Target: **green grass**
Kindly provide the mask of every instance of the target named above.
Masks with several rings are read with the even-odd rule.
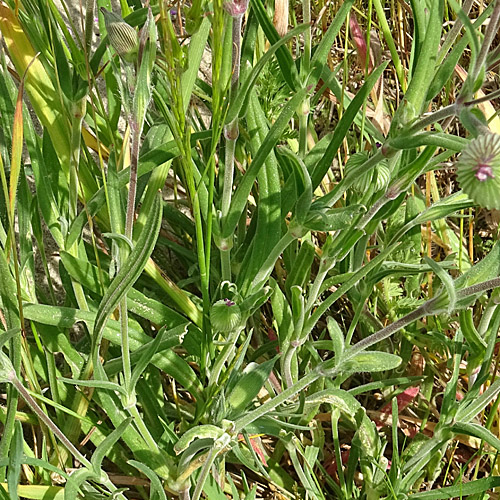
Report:
[[[273,24],[273,2],[205,0],[174,4],[120,0],[121,13],[106,0],[86,0],[82,13],[70,2],[58,7],[52,0],[0,2],[0,29],[6,47],[0,51],[0,394],[0,499],[140,498],[153,500],[206,498],[381,499],[489,498],[500,485],[498,419],[500,395],[496,341],[499,328],[500,248],[492,209],[500,209],[500,129],[494,107],[500,92],[487,90],[497,81],[499,0],[480,10],[440,0],[403,4],[349,0],[335,6],[321,1],[289,4],[289,32],[280,37]]]

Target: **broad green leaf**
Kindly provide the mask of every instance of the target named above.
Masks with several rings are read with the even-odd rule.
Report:
[[[375,372],[390,370],[398,367],[402,361],[400,357],[396,355],[384,352],[376,351],[364,351],[345,362],[340,361],[339,368],[343,373]]]
[[[310,210],[313,197],[313,190],[309,171],[304,161],[296,154],[285,147],[281,147],[278,151],[288,159],[294,168],[293,173],[294,174],[289,177],[295,180],[296,188],[296,200],[294,210],[294,216],[300,224],[305,220]]]
[[[43,468],[55,473],[66,479],[70,476],[68,473],[44,460],[25,456],[24,455],[23,462],[30,466]]]
[[[498,379],[490,385],[481,395],[476,397],[472,400],[466,397],[461,403],[456,415],[456,422],[468,423],[480,412],[485,409],[488,404],[500,393],[500,379]]]
[[[314,53],[311,59],[311,67],[315,67],[317,65],[322,65],[327,63],[327,59],[335,39],[347,17],[353,4],[353,0],[348,0],[343,2],[339,9],[336,13],[334,18],[327,30],[322,37],[320,42],[315,48]],[[308,83],[316,84],[318,78],[314,78],[312,82],[310,78]]]
[[[217,482],[212,475],[209,475],[203,487],[203,491],[206,493],[207,497],[213,500],[227,500],[227,497],[221,489]]]
[[[0,296],[3,314],[4,314],[8,329],[20,328],[19,314],[18,309],[16,284],[11,272],[4,250],[0,248],[0,275],[3,279],[0,279]]]
[[[164,326],[156,335],[154,339],[145,347],[136,365],[133,370],[129,389],[130,391],[134,390],[137,383],[142,374],[147,367],[158,350],[165,330]]]
[[[59,380],[65,383],[85,387],[98,388],[106,390],[115,391],[119,392],[122,394],[126,395],[127,393],[124,387],[116,383],[104,380],[83,380],[60,377]]]
[[[138,178],[149,173],[161,165],[178,156],[179,152],[175,140],[171,140],[152,150],[147,149],[139,159]],[[87,202],[86,207],[86,211],[82,211],[72,223],[67,239],[66,245],[69,247],[80,237],[82,230],[88,220],[88,216],[95,216],[107,201],[104,188],[99,188]],[[199,140],[211,138],[211,130],[198,132],[191,134],[191,145],[194,147]],[[130,166],[118,172],[119,184],[120,188],[125,187],[129,181],[130,173]]]
[[[227,396],[227,402],[232,408],[235,414],[241,413],[253,400],[257,395],[269,377],[277,358],[274,358],[259,364],[251,363],[245,367],[243,373],[233,389]]]
[[[315,246],[309,240],[304,240],[301,245],[299,252],[291,270],[290,271],[287,276],[285,284],[285,289],[288,296],[290,296],[292,286],[298,286],[302,288],[306,288],[306,283],[308,283],[311,272],[311,267],[313,263],[315,255]]]
[[[455,285],[457,292],[465,288],[494,278],[500,276],[500,242],[496,242],[495,244],[488,254],[480,261],[455,280]]]
[[[79,493],[81,485],[87,480],[90,479],[95,478],[95,473],[85,468],[76,471],[70,476],[65,486],[64,491],[64,500],[74,500],[80,497]]]
[[[474,324],[473,320],[472,309],[467,309],[465,310],[461,310],[459,314],[460,328],[464,337],[467,341],[469,350],[473,356],[483,355],[487,347],[487,344],[484,340],[479,334]]]
[[[14,369],[10,360],[4,352],[0,349],[0,382],[2,383],[9,382],[15,374]]]
[[[15,337],[16,335],[20,334],[20,329],[16,328],[14,328],[4,332],[0,333],[0,349],[11,339]]]
[[[432,205],[418,216],[404,226],[391,240],[391,242],[397,241],[409,230],[413,227],[419,225],[424,224],[428,221],[432,221],[446,217],[463,209],[468,208],[474,205],[473,201],[468,198],[467,195],[460,191],[440,200]],[[456,286],[457,291],[460,289]]]
[[[311,231],[333,231],[345,228],[351,226],[356,217],[362,214],[367,210],[363,205],[352,205],[340,208],[324,208],[314,209],[314,204],[312,208],[308,213],[303,223],[304,227]]]
[[[429,265],[440,280],[444,288],[437,293],[443,294],[446,293],[447,303],[448,303],[447,308],[448,314],[452,314],[455,308],[456,300],[456,293],[454,281],[450,275],[440,266],[432,259],[426,256],[425,255],[424,261]]]
[[[324,403],[329,404],[336,408],[353,424],[358,428],[358,433],[363,451],[367,456],[373,456],[375,443],[379,440],[376,430],[373,423],[368,417],[364,409],[354,396],[343,390],[339,389],[327,389],[312,395],[306,398],[306,404],[312,404],[314,405]]]
[[[410,386],[415,385],[425,379],[423,376],[413,376],[411,377],[400,377],[388,379],[372,382],[355,387],[351,388],[348,392],[354,396],[362,394],[365,392],[369,392],[374,390],[388,388],[392,386],[397,385],[401,386],[400,389],[404,389]]]
[[[331,340],[332,340],[335,357],[338,360],[340,360],[345,348],[345,341],[344,334],[340,328],[340,327],[333,317],[329,316],[327,319],[327,327]]]
[[[259,202],[252,218],[256,218],[256,227],[252,242],[249,246],[241,265],[242,270],[239,274],[236,283],[241,292],[245,297],[251,282],[281,236],[282,228],[281,212],[280,208],[281,202],[281,184],[279,168],[275,153],[272,149],[257,176],[257,181],[259,188]],[[255,91],[252,91],[247,109],[246,122],[251,136],[250,143],[250,150],[253,157],[257,154],[269,131],[269,124],[265,113],[260,104]]]
[[[134,288],[131,288],[127,294],[127,307],[129,311],[153,322],[159,325],[166,325],[168,328],[177,326],[186,322],[185,318],[175,311],[158,301],[148,297]],[[87,261],[77,258],[66,252],[62,251],[60,255],[63,263],[70,276],[77,281],[90,290],[96,293],[100,293],[99,275],[98,268]],[[109,279],[104,275],[104,286],[109,287]]]
[[[390,139],[387,143],[387,147],[396,150],[407,150],[423,146],[432,145],[438,147],[450,149],[452,151],[460,152],[468,145],[469,140],[464,138],[445,133],[437,132],[419,132],[421,133],[400,134]]]
[[[202,386],[198,376],[186,361],[169,348],[182,344],[182,338],[186,328],[181,324],[162,343],[160,349],[166,348],[165,351],[157,353],[152,360],[153,364],[173,377],[183,386],[194,393],[197,398],[202,398]],[[69,328],[79,321],[84,321],[91,330],[95,323],[96,314],[89,312],[56,306],[47,306],[36,304],[24,304],[25,318],[55,326]],[[129,338],[132,362],[137,362],[140,355],[133,352],[150,342],[151,338],[143,332],[129,327]],[[120,323],[114,320],[109,320],[103,331],[103,337],[116,345],[121,345]],[[121,359],[116,362],[112,362],[113,368],[110,367],[110,376],[119,372],[122,368]]]
[[[134,457],[138,460],[149,464],[162,478],[166,479],[171,478],[174,471],[172,464],[168,457],[165,453],[155,451],[150,449],[134,426],[128,425],[122,433],[122,439],[132,452]],[[122,409],[123,406],[119,398],[114,394],[107,391],[101,391],[93,395],[102,408],[115,428],[118,428],[123,421],[127,419],[129,415]],[[96,365],[95,377],[101,380],[108,380],[101,364]]]
[[[390,133],[394,133],[397,129],[399,125],[403,125],[416,117],[413,113],[413,109],[417,115],[421,113],[426,102],[425,99],[428,87],[431,81],[434,71],[441,38],[444,2],[440,1],[433,1],[428,8],[429,13],[425,16],[424,5],[418,1],[411,4],[418,9],[415,10],[423,15],[417,21],[417,32],[419,36],[418,44],[421,40],[422,45],[416,47],[416,53],[413,61],[414,65],[411,75],[411,79],[405,94],[405,100],[399,107],[392,122]],[[411,112],[405,113],[407,107],[411,109]],[[425,37],[423,37],[423,31],[425,28]]]
[[[469,42],[468,36],[464,36],[454,44],[453,48],[445,60],[438,65],[437,70],[428,89],[426,99],[430,101],[441,91],[452,75],[455,70],[456,65],[459,61]],[[482,25],[485,19],[490,15],[490,11],[494,4],[489,4],[473,23],[474,28]]]

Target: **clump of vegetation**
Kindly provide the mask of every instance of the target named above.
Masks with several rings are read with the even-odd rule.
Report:
[[[483,209],[500,209],[500,121],[492,105],[500,91],[484,89],[486,78],[497,78],[500,1],[482,7],[439,0],[384,6],[380,0],[288,4],[281,0],[194,0],[188,4],[157,1],[120,0],[120,11],[107,0],[87,0],[77,17],[72,2],[0,0],[1,63],[0,74],[0,384],[1,393],[0,499],[115,498],[222,500],[228,498],[392,499],[487,498],[500,485],[498,423],[499,392],[497,335],[500,325],[500,249],[495,219],[475,217]],[[210,78],[199,77],[208,53]],[[458,184],[451,175],[456,164]]]

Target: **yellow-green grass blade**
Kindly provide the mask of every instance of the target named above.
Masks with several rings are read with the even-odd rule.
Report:
[[[20,497],[32,500],[64,500],[64,488],[60,487],[51,486],[31,485],[19,485],[17,492]],[[1,486],[7,491],[7,487],[6,483],[0,483]]]
[[[67,169],[70,153],[70,145],[69,128],[63,113],[61,101],[49,75],[40,61],[35,59],[36,53],[12,9],[2,3],[0,7],[0,29],[9,53],[10,58],[19,75],[23,75],[31,62],[33,62],[29,72],[26,77],[25,87],[31,103],[37,116],[49,134],[60,161],[63,169]]]
[[[17,187],[19,178],[22,157],[23,143],[23,125],[22,102],[24,83],[26,74],[25,74],[19,86],[14,115],[12,134],[12,144],[11,165],[9,191],[9,208],[11,221],[13,220],[16,198]]]

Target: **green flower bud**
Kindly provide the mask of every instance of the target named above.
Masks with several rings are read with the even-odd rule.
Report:
[[[104,17],[105,25],[110,43],[113,48],[124,61],[131,63],[137,60],[139,44],[138,36],[136,30],[122,19],[120,16],[108,11],[103,7],[101,7],[101,11]]]
[[[236,303],[229,299],[224,299],[218,301],[213,304],[210,313],[211,324],[214,330],[221,333],[227,333],[232,331],[241,325],[241,320],[242,320],[240,308]]]
[[[500,209],[500,135],[489,133],[478,137],[470,141],[466,147],[462,152],[457,165],[457,179],[462,190],[472,199],[478,204],[489,209]]]
[[[383,161],[368,172],[365,172],[356,179],[352,186],[355,191],[359,193],[364,193],[368,191],[372,185],[374,188],[374,192],[380,191],[386,187],[390,180],[390,171],[385,160]],[[366,152],[358,152],[351,155],[346,165],[346,172],[366,162],[370,158]]]

